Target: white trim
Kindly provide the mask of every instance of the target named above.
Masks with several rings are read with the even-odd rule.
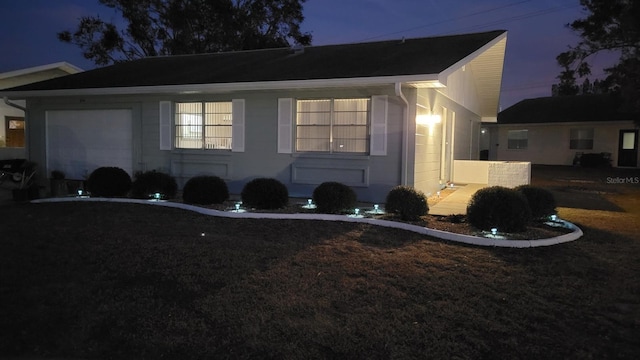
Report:
[[[159,150],[172,150],[173,141],[172,132],[173,124],[172,101],[159,101]]]
[[[387,156],[387,132],[388,110],[388,95],[371,96],[371,116],[370,139],[370,155],[375,156]]]
[[[232,99],[232,152],[245,152],[245,99]]]
[[[102,95],[124,95],[147,94],[205,94],[237,91],[320,88],[359,86],[382,86],[401,82],[409,83],[413,86],[432,87],[444,87],[438,80],[438,74],[428,74],[426,75],[413,75],[335,79],[290,80],[282,81],[251,82],[233,83],[209,84],[167,85],[100,88],[74,89],[46,90],[20,91],[6,92],[0,91],[0,96],[6,96],[12,99],[23,99],[32,97],[53,96],[79,96]]]
[[[278,98],[278,113],[277,152],[280,153],[291,154],[293,151],[293,121],[294,117],[293,110],[293,98]]]

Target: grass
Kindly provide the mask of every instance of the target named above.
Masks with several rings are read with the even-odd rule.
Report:
[[[440,241],[409,232],[353,223],[275,220],[220,219],[174,209],[129,204],[101,203],[13,204],[0,206],[2,233],[0,243],[0,354],[14,358],[179,359],[403,359],[446,358],[469,359],[498,358],[521,359],[637,359],[640,355],[640,212],[640,184],[608,185],[601,181],[582,183],[580,190],[552,169],[541,168],[534,171],[534,181],[570,198],[597,194],[604,210],[560,206],[560,216],[580,225],[586,235],[578,241],[548,248],[524,249],[479,248]],[[586,172],[579,179],[595,176]]]

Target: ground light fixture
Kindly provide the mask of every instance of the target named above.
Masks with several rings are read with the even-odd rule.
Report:
[[[496,228],[491,228],[491,233],[493,236],[497,235],[498,229]]]
[[[315,203],[314,205],[312,199],[307,199],[307,203],[302,206],[302,208],[307,209],[315,209],[316,207]]]

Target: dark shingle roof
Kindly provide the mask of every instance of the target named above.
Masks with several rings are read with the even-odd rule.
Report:
[[[622,100],[618,97],[607,95],[586,95],[582,96],[568,96],[548,97],[529,99],[524,100],[498,113],[497,122],[501,124],[547,123],[578,122],[610,121],[623,120],[634,120],[640,118],[640,114],[634,114],[621,110]]]
[[[482,33],[340,45],[316,46],[306,47],[300,54],[286,48],[209,54],[155,57],[131,61],[46,81],[26,85],[6,90],[17,91],[56,90],[196,84],[212,84],[301,80],[308,80],[436,74],[444,70],[480,48],[506,31],[501,30]]]

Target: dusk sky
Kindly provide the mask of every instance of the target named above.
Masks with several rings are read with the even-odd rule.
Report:
[[[577,0],[325,0],[308,0],[304,5],[304,15],[303,30],[313,33],[313,45],[337,44],[457,34],[503,29],[509,31],[500,105],[504,109],[523,99],[550,95],[550,90],[560,70],[555,61],[555,56],[577,42],[579,38],[565,25],[585,15]],[[0,0],[0,41],[3,51],[0,61],[0,73],[30,67],[65,61],[86,70],[96,68],[93,63],[83,58],[78,47],[57,41],[56,32],[76,29],[79,17],[97,15],[106,21],[117,17],[113,10],[99,4],[97,0]],[[593,78],[602,77],[602,68],[594,67]],[[606,64],[606,56],[601,55],[595,62]]]

